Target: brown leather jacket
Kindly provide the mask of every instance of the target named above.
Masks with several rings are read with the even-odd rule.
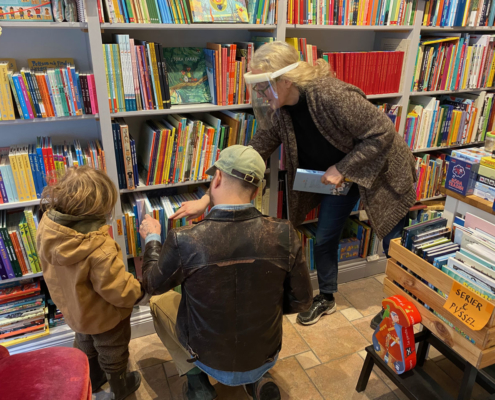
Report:
[[[182,285],[182,297],[178,312],[176,329],[181,344],[198,360],[210,367],[218,370],[243,372],[253,370],[272,360],[281,347],[283,314],[307,311],[312,301],[312,290],[307,266],[297,233],[288,221],[263,216],[253,207],[241,210],[214,209],[201,223],[173,230],[169,233],[163,246],[157,241],[150,241],[145,248],[143,267],[143,284],[146,292],[156,295],[169,291],[178,285]]]

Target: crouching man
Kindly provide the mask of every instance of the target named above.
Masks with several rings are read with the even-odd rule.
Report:
[[[288,221],[263,216],[250,202],[255,197],[264,177],[265,165],[260,155],[251,147],[236,145],[222,151],[218,160],[206,173],[214,176],[209,191],[213,207],[204,220],[197,224],[169,231],[163,247],[160,242],[160,224],[148,215],[141,225],[140,232],[146,243],[143,264],[143,284],[146,291],[152,295],[151,308],[157,333],[172,356],[180,375],[187,375],[187,382],[184,386],[184,398],[191,400],[208,400],[217,398],[215,390],[208,380],[208,375],[225,385],[234,386],[245,385],[246,392],[254,399],[271,400],[280,399],[280,391],[268,372],[275,364],[282,345],[282,314],[305,312],[312,304],[312,291],[308,270],[297,233]],[[171,290],[180,284],[182,295]]]

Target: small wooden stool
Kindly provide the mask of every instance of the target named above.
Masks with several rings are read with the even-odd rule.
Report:
[[[89,363],[86,355],[78,349],[63,347],[53,347],[10,356],[8,350],[0,345],[0,384],[1,398],[11,400],[91,400],[91,385],[89,375]]]

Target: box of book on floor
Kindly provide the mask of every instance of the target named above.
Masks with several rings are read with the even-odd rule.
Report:
[[[402,238],[392,240],[389,253],[384,290],[387,295],[402,295],[415,304],[422,316],[422,324],[475,367],[482,368],[495,363],[495,313],[493,309],[495,303],[495,225],[467,212],[464,218],[456,217],[451,229],[446,218],[440,217],[414,223],[403,230]],[[471,307],[478,307],[480,314],[475,316]],[[426,213],[426,218],[432,213]],[[481,309],[487,311],[481,314]]]
[[[48,321],[46,317],[47,311],[45,300],[45,296],[42,292],[41,278],[34,278],[21,281],[9,282],[0,283],[0,345],[7,347],[11,346],[42,337],[49,334]]]

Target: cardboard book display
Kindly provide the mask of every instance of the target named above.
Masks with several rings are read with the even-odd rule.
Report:
[[[375,330],[373,337],[373,346],[375,351],[397,374],[401,374],[415,367],[416,363],[416,354],[413,325],[421,322],[421,316],[416,307],[402,296],[396,295],[383,300],[382,305],[385,311],[381,322]]]

